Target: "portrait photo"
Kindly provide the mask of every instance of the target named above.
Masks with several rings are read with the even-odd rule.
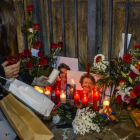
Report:
[[[74,92],[76,89],[76,85],[74,84],[66,84],[66,99],[73,100],[74,100]]]

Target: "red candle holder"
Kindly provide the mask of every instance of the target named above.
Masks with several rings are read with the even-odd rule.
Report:
[[[87,94],[83,94],[82,99],[82,105],[83,107],[87,107],[88,103],[88,95]]]
[[[60,101],[60,89],[57,87],[55,90],[55,99],[58,101]]]
[[[75,90],[74,95],[74,105],[79,105],[80,104],[79,99],[80,101],[80,96],[77,90],[76,92]]]
[[[51,86],[47,86],[46,85],[44,94],[50,99],[51,99]]]
[[[95,111],[99,111],[99,97],[100,93],[99,95],[99,90],[95,88],[93,90],[93,110]]]
[[[8,65],[12,65],[17,63],[18,61],[18,57],[15,55],[10,55],[7,57]]]

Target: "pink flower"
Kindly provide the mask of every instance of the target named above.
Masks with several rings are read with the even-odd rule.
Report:
[[[129,103],[130,101],[130,97],[127,95],[125,95],[124,98],[124,102]]]

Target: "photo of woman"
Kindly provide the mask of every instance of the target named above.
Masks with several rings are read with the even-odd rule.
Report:
[[[84,93],[88,94],[88,101],[89,103],[93,103],[92,96],[91,97],[93,90],[93,86],[94,88],[95,81],[94,77],[90,74],[84,73],[81,77],[79,83],[80,81],[81,86],[83,89],[83,95]]]

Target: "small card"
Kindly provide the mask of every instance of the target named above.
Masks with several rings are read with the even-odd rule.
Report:
[[[35,49],[32,48],[31,50],[32,56],[38,57],[38,54],[39,50]]]

